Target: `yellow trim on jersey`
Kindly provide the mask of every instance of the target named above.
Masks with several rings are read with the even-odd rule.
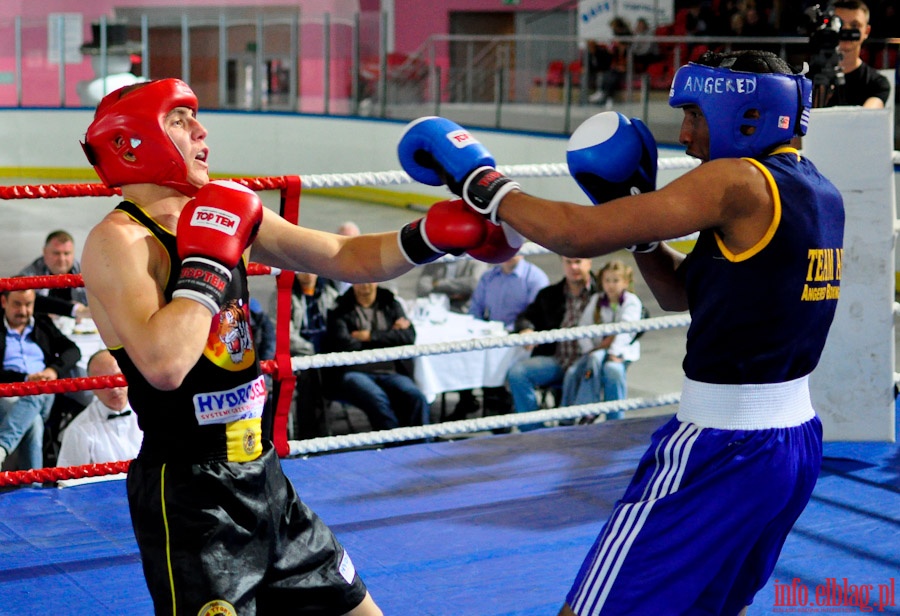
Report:
[[[123,200],[133,204],[136,207],[150,219],[155,221],[160,228],[168,233],[174,237],[175,235],[174,231],[168,228],[157,221],[150,215],[147,212],[144,208],[134,201],[127,198]],[[132,216],[129,212],[122,210],[118,210],[124,213],[137,222],[143,225],[143,223]]]
[[[160,492],[162,516],[165,535],[166,551],[166,562],[171,592],[172,606],[172,612],[173,616],[177,613],[174,578],[172,565],[171,552],[170,534],[167,516],[165,494],[165,477],[166,465],[164,462],[161,468]]]
[[[757,254],[766,247],[773,237],[780,223],[782,212],[780,194],[776,182],[768,169],[757,160],[748,158],[743,159],[757,166],[764,175],[772,191],[774,202],[774,211],[772,220],[764,236],[753,246],[747,250],[737,254],[731,252],[726,246],[718,232],[714,233],[717,244],[724,257],[731,262],[740,262],[748,259]],[[774,151],[777,153],[794,148],[785,148]]]
[[[150,235],[162,248],[164,252],[168,253],[166,248],[161,239],[156,236],[150,229],[139,220],[126,211],[122,210],[117,210],[123,213],[137,223],[148,229]],[[135,202],[129,199],[124,199],[124,201],[131,203],[149,218],[155,222],[160,227],[159,228],[175,238],[175,233],[154,219],[147,213],[145,209]],[[165,279],[167,284],[171,276],[171,258],[167,265],[167,271]]]
[[[226,441],[227,461],[232,462],[247,462],[257,459],[262,455],[261,418],[253,418],[230,422],[225,425],[226,433]]]
[[[770,153],[769,156],[786,153],[793,153],[797,157],[798,161],[802,158],[798,149],[788,145],[782,145],[777,148]]]

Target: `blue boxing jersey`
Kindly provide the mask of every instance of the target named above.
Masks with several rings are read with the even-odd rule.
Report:
[[[819,361],[839,298],[842,263],[844,219],[843,200],[837,188],[794,148],[782,147],[767,156],[747,160],[759,167],[768,179],[775,202],[774,218],[768,232],[753,248],[737,255],[730,252],[713,229],[701,232],[695,247],[682,264],[679,271],[685,278],[692,323],[687,334],[687,350],[683,365],[686,377],[696,381],[719,384],[781,383],[810,374]]]

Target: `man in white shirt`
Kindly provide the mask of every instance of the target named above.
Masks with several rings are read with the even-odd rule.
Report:
[[[131,460],[137,455],[144,435],[138,426],[137,419],[128,402],[128,386],[93,390],[96,398],[64,429],[57,465],[61,467]],[[115,359],[108,350],[102,349],[89,358],[87,369],[88,376],[93,377],[109,376],[122,374]]]

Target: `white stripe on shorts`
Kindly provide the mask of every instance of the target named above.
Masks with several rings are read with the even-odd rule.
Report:
[[[656,452],[656,466],[655,475],[649,482],[642,498],[639,502],[622,504],[614,511],[594,560],[582,583],[572,609],[580,616],[599,614],[605,603],[627,555],[647,519],[656,500],[679,489],[689,458],[691,449],[702,431],[698,426],[684,422],[671,437],[659,445]]]

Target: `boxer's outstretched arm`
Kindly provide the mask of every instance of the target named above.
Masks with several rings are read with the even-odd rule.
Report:
[[[398,246],[398,232],[367,234],[350,237],[302,227],[289,223],[272,210],[265,210],[258,236],[251,249],[251,260],[283,269],[315,273],[324,277],[353,282],[389,280],[409,271],[413,266],[404,257]]]
[[[610,253],[625,246],[682,237],[701,230],[714,229],[725,246],[735,255],[751,249],[770,231],[774,215],[774,199],[769,182],[756,166],[742,159],[721,159],[701,165],[654,192],[615,199],[595,208],[538,198],[519,191],[513,191],[504,197],[499,207],[499,217],[526,237],[556,253],[572,257],[594,257]],[[682,258],[669,248],[659,254],[635,255],[643,274],[646,265],[652,266],[648,280],[660,304],[667,310],[686,310],[682,281],[676,270]]]

